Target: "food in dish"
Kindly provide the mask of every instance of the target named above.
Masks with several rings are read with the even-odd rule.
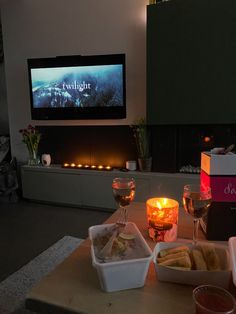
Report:
[[[207,270],[207,265],[204,259],[202,252],[198,249],[193,249],[192,252],[193,259],[196,271],[197,270],[205,270],[203,271]]]
[[[219,271],[220,269],[220,265],[219,256],[217,255],[214,247],[213,244],[208,244],[210,245],[202,245],[201,248],[205,261],[206,259],[207,265],[208,270],[213,271]]]
[[[188,252],[190,250],[188,246],[177,246],[179,247],[170,248],[161,250],[159,253],[160,257],[163,257],[170,254],[181,252],[186,251]]]
[[[217,253],[213,244],[203,244],[205,245],[200,245],[191,249],[186,246],[178,246],[173,248],[165,249],[161,250],[158,254],[156,260],[158,265],[181,269],[182,270],[186,270],[217,271],[221,270],[219,257]]]
[[[124,260],[131,259],[142,258],[146,257],[150,255],[145,249],[141,240],[138,235],[128,230],[123,230],[115,239],[113,243],[110,255],[105,258],[102,262],[106,262]],[[94,251],[96,256],[99,256],[99,253],[106,244],[112,235],[114,228],[106,229],[100,232],[94,237],[93,241]]]

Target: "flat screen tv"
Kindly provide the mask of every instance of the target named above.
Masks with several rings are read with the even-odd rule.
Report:
[[[113,54],[109,55],[77,56],[62,56],[51,58],[37,58],[27,60],[29,77],[31,106],[31,115],[33,120],[95,119],[121,119],[126,117],[126,97],[125,64],[125,54]]]

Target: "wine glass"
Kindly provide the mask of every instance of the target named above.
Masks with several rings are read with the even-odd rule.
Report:
[[[132,178],[114,178],[112,184],[113,196],[119,207],[120,213],[120,217],[118,221],[123,222],[121,223],[126,223],[128,218],[127,206],[134,200],[135,192],[135,180]]]
[[[184,186],[183,195],[183,203],[185,211],[194,217],[193,243],[195,244],[197,243],[199,224],[200,218],[207,214],[209,206],[210,206],[212,200],[211,189],[210,187],[199,184],[189,184]]]

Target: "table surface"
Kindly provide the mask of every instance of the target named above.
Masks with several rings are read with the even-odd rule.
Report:
[[[53,313],[72,313],[95,314],[117,314],[124,313],[128,314],[155,313],[176,313],[174,314],[194,313],[194,309],[192,299],[192,286],[183,285],[171,283],[159,282],[157,279],[153,262],[150,265],[146,281],[145,286],[141,288],[108,293],[101,290],[99,281],[96,270],[92,267],[90,252],[90,240],[86,239],[77,249],[48,275],[41,280],[29,293],[26,300],[26,307],[33,310],[45,313],[53,309]],[[148,236],[145,203],[132,203],[129,208],[129,221],[135,222],[145,239],[153,250],[155,243]],[[182,207],[179,211],[178,238],[190,239],[192,236],[192,229],[193,225],[192,218],[186,214]],[[105,223],[110,223],[116,221],[118,214],[116,211]],[[199,229],[199,239],[204,240],[204,234]]]

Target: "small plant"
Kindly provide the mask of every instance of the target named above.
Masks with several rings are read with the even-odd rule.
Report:
[[[145,159],[150,157],[150,135],[148,127],[144,118],[138,118],[140,119],[135,120],[133,124],[131,126],[135,140],[138,153],[138,158],[140,158]]]
[[[28,127],[24,129],[20,129],[19,131],[22,135],[22,140],[26,145],[29,153],[30,159],[31,161],[32,159],[32,164],[36,164],[39,163],[38,156],[37,158],[38,147],[41,137],[41,135],[37,129],[31,125],[28,125]]]

